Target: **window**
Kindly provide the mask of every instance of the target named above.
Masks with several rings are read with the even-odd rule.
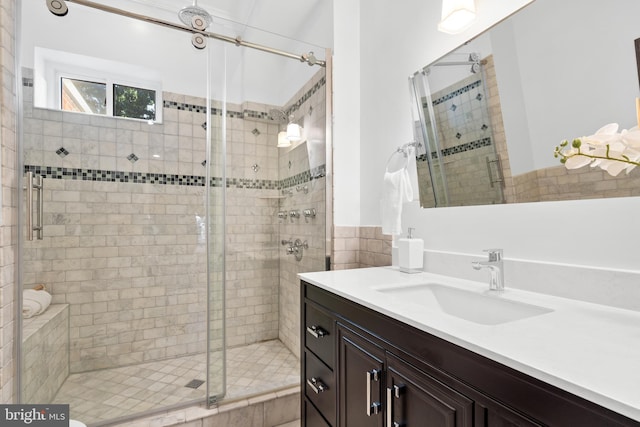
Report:
[[[145,89],[122,85],[113,84],[113,116],[142,119],[147,120],[155,120],[156,104],[156,92],[153,90]]]
[[[106,84],[67,78],[61,78],[61,110],[98,114],[106,114],[107,101],[106,96]]]
[[[126,63],[36,47],[34,61],[34,106],[42,108],[51,108],[74,112],[141,120],[156,123],[162,123],[162,78],[158,70]]]
[[[156,91],[153,90],[118,84],[109,84],[62,77],[61,82],[61,110],[130,118],[156,121]],[[107,89],[108,85],[113,88],[113,102],[108,102]]]

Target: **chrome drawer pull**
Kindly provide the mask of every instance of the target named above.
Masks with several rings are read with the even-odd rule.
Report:
[[[319,380],[314,377],[307,379],[307,383],[312,389],[316,394],[318,394],[327,390],[329,388]]]
[[[393,398],[400,398],[402,393],[405,386],[403,385],[399,386],[395,385],[391,388],[387,388],[387,426],[394,427],[404,427],[404,424],[393,421]]]
[[[321,327],[314,325],[313,326],[309,326],[306,328],[307,332],[311,334],[313,337],[317,338],[321,338],[326,336],[330,334]]]
[[[372,395],[371,390],[373,381],[379,381],[379,370],[374,369],[366,372],[366,387],[367,391],[366,408],[366,412],[367,416],[371,416],[373,414],[377,414],[380,412],[381,404],[378,402],[372,402]]]

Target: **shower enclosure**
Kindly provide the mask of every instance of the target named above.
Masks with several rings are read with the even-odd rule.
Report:
[[[505,203],[501,152],[497,148],[492,112],[493,107],[488,92],[487,64],[491,57],[482,59],[477,52],[465,53],[456,52],[446,56],[410,77],[410,90],[415,106],[414,111],[415,135],[427,150],[418,153],[417,164],[421,207],[457,206]]]
[[[45,313],[28,318],[18,315],[20,335],[18,388],[21,403],[70,403],[71,417],[92,425],[103,425],[137,415],[189,404],[229,400],[299,384],[299,328],[297,272],[326,269],[328,144],[327,115],[330,72],[312,51],[325,53],[324,49],[224,20],[192,8],[180,16],[193,15],[189,26],[178,19],[178,13],[145,5],[144,15],[172,25],[137,19],[144,13],[113,14],[113,2],[54,1],[40,2],[19,1],[20,165],[25,174],[19,211],[23,231],[20,242],[19,292],[42,284],[54,299]],[[290,122],[302,128],[303,139],[277,149],[278,135]],[[247,49],[245,40],[268,45],[269,49]],[[120,11],[141,4],[121,0]],[[297,60],[287,59],[285,52],[301,52]],[[31,177],[43,183],[26,186]],[[28,230],[37,229],[31,241]]]

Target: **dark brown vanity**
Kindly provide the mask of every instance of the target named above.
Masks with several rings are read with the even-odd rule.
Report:
[[[301,281],[301,327],[302,425],[307,427],[414,426],[456,427],[469,426],[581,426],[640,426],[639,422],[423,331],[311,284]]]

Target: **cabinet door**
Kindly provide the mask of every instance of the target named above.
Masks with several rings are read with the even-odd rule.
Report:
[[[338,390],[340,406],[339,425],[343,427],[382,427],[384,423],[382,403],[382,386],[384,382],[384,351],[379,347],[353,332],[345,327],[339,326],[339,386]]]
[[[422,371],[412,366],[390,353],[387,353],[387,374],[386,407],[387,427],[416,427],[420,426],[459,427],[473,426],[473,401]]]

